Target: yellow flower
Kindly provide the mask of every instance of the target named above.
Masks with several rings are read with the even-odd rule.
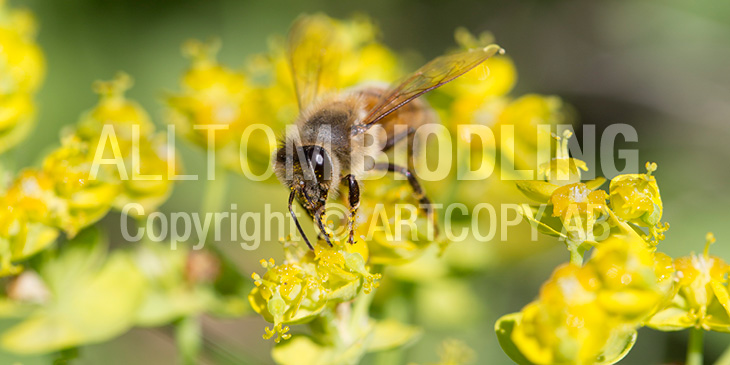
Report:
[[[673,288],[673,268],[669,257],[661,253],[653,253],[649,247],[637,236],[622,237],[614,236],[601,243],[588,265],[593,267],[597,274],[602,285],[597,298],[604,311],[615,317],[619,317],[623,322],[639,323],[655,312],[668,296],[670,296]]]
[[[64,230],[69,236],[73,236],[82,229],[92,224],[107,214],[119,191],[118,181],[108,176],[99,175],[96,179],[90,179],[89,175],[93,160],[94,151],[90,151],[88,144],[74,135],[64,138],[62,146],[53,151],[44,159],[42,172],[44,176],[52,182],[53,196],[43,197],[50,205],[52,201],[50,215],[55,225]]]
[[[121,151],[126,155],[131,151],[136,129],[138,138],[144,138],[152,134],[155,128],[147,112],[137,103],[126,98],[124,94],[133,85],[133,81],[127,73],[119,72],[112,81],[96,81],[93,85],[94,91],[100,95],[100,100],[93,108],[82,115],[76,129],[76,134],[82,139],[88,142],[90,146],[95,147],[99,145],[99,139],[105,126],[111,126]],[[105,151],[112,149],[106,146]]]
[[[399,76],[400,68],[398,59],[392,50],[376,40],[380,32],[368,17],[357,16],[348,21],[334,21],[340,32],[339,38],[344,41],[340,50],[341,58],[337,83],[337,87],[342,88],[353,86],[368,81],[381,81],[392,82]]]
[[[284,89],[270,85],[271,80],[266,81],[272,71],[271,59],[266,55],[254,56],[245,71],[233,70],[219,63],[214,57],[220,46],[218,40],[206,44],[195,40],[190,40],[183,45],[183,52],[192,59],[192,64],[182,77],[181,84],[181,91],[168,97],[167,102],[169,108],[167,115],[168,122],[176,127],[176,132],[196,144],[207,148],[211,134],[216,148],[216,163],[236,172],[241,172],[241,159],[244,155],[248,164],[256,175],[267,168],[276,145],[266,138],[255,138],[259,135],[250,135],[242,147],[242,139],[248,127],[257,124],[262,124],[272,127],[283,126],[296,118],[294,113],[278,120],[277,114],[281,114],[283,110],[296,110],[293,88]],[[288,64],[284,61],[283,70],[288,71]]]
[[[124,156],[128,179],[122,181],[120,193],[115,199],[114,208],[121,210],[127,203],[136,203],[142,205],[146,213],[154,211],[171,196],[175,181],[169,179],[168,171],[181,171],[179,162],[169,155],[166,134],[160,132],[141,138],[137,148],[140,160],[135,162],[131,155]]]
[[[714,236],[709,232],[704,252],[700,255],[693,254],[689,256],[675,259],[674,264],[676,271],[677,289],[676,294],[668,304],[648,321],[647,325],[654,328],[665,331],[679,330],[691,327],[723,332],[730,332],[730,295],[727,284],[727,277],[730,267],[723,259],[709,254],[709,247],[715,240]]]
[[[31,13],[24,10],[6,9],[3,1],[0,6],[0,72],[0,153],[14,146],[27,136],[32,128],[35,121],[35,106],[32,98],[45,74],[45,62],[42,52],[34,40],[35,32],[35,22]]]
[[[116,165],[103,164],[101,169],[113,179],[119,182],[120,189],[113,204],[115,208],[121,209],[127,204],[132,202],[141,204],[146,212],[154,210],[166,200],[172,192],[173,182],[170,178],[168,171],[179,171],[178,162],[168,152],[166,134],[161,132],[157,133],[148,113],[136,102],[125,97],[124,92],[132,86],[132,80],[129,75],[119,72],[112,81],[97,81],[94,85],[94,90],[101,95],[98,104],[82,116],[75,134],[90,146],[91,159],[96,155],[96,150],[102,148],[104,153],[101,157],[106,159],[119,158],[123,160],[124,172]],[[104,137],[103,132],[105,126],[111,126],[113,134]],[[118,157],[114,149],[114,144],[119,146]],[[84,170],[87,175],[89,170]]]
[[[25,138],[34,126],[35,120],[35,106],[32,100],[32,96],[25,93],[17,93],[6,97],[0,97],[0,153],[15,146]]]
[[[0,199],[0,276],[14,274],[20,271],[22,267],[14,266],[12,262],[32,255],[55,241],[58,235],[58,229],[52,227],[48,217],[55,203],[60,200],[54,196],[50,179],[40,172],[28,170],[22,173]]]
[[[553,205],[553,216],[558,216],[564,219],[571,214],[578,214],[591,217],[596,213],[600,214],[602,210],[606,208],[605,202],[608,197],[605,191],[601,190],[591,190],[583,183],[573,183],[575,184],[565,185],[556,189],[551,196],[550,201]]]
[[[35,41],[36,23],[33,15],[28,10],[6,9],[3,1],[0,5],[0,43],[3,51],[0,55],[0,96],[18,92],[27,93],[32,93],[36,91],[45,73],[45,61],[41,50]]]
[[[244,128],[251,123],[262,122],[256,115],[258,100],[257,94],[243,73],[232,70],[218,63],[215,59],[215,55],[220,47],[219,41],[205,44],[195,40],[190,40],[183,45],[183,52],[192,59],[192,65],[183,76],[181,82],[182,92],[167,98],[170,108],[169,119],[178,129],[180,134],[190,139],[195,143],[205,147],[208,145],[208,130],[195,127],[211,125],[227,129],[214,132],[216,148],[220,148],[231,142],[237,142]]]
[[[588,240],[595,241],[593,230],[599,219],[603,218],[606,205],[607,194],[602,190],[591,190],[583,183],[574,183],[576,184],[565,185],[555,190],[551,196],[550,201],[553,205],[553,209],[552,216],[560,218],[569,238],[576,242],[582,242]]]
[[[556,198],[559,202],[574,201],[581,204],[590,194],[588,190],[595,190],[605,182],[605,178],[599,178],[589,181],[584,184],[580,183],[581,179],[581,170],[587,171],[587,167],[584,161],[569,157],[568,140],[572,135],[572,131],[564,130],[563,137],[553,136],[557,142],[556,156],[540,166],[538,180],[526,180],[517,182],[518,189],[526,196],[541,203],[547,203],[557,191],[560,196]],[[605,198],[598,193],[591,196],[592,201],[601,204],[605,203]],[[563,209],[560,213],[555,216],[562,215]],[[559,187],[564,188],[558,192]]]
[[[610,196],[611,208],[618,217],[640,226],[649,227],[650,234],[654,241],[656,241],[664,239],[664,232],[669,228],[668,224],[664,224],[660,222],[663,211],[663,205],[656,179],[652,174],[657,168],[656,163],[646,163],[647,174],[630,174],[620,175],[612,179],[610,185]]]
[[[392,176],[387,176],[377,180],[367,181],[367,189],[361,190],[361,199],[355,222],[355,241],[368,247],[369,261],[374,264],[396,264],[409,262],[420,256],[433,241],[428,235],[434,228],[425,213],[419,207],[419,201],[414,198],[412,189],[406,181],[395,181]],[[346,204],[344,195],[340,203]]]
[[[540,166],[539,171],[540,176],[552,184],[560,186],[580,182],[581,178],[581,170],[587,171],[587,167],[584,161],[569,157],[568,146],[568,139],[572,136],[572,132],[565,130],[562,138],[557,136],[553,137],[557,140],[558,146],[556,153],[556,157]]]
[[[335,248],[316,246],[315,252],[299,250],[290,242],[284,242],[287,259],[284,264],[276,265],[273,259],[261,261],[261,266],[267,270],[263,277],[255,273],[252,276],[256,285],[249,295],[249,301],[253,309],[274,325],[271,329],[267,328],[264,338],[268,339],[277,334],[276,342],[290,337],[288,324],[293,324],[307,322],[319,314],[330,303],[339,303],[351,300],[361,292],[368,293],[378,285],[380,274],[371,274],[368,270],[361,254],[356,252],[348,252],[348,243],[336,243]]]

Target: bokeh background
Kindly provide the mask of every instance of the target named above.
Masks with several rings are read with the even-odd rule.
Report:
[[[730,194],[726,191],[730,176],[730,2],[702,0],[599,2],[565,1],[447,1],[377,0],[354,2],[331,1],[151,0],[31,0],[10,2],[34,10],[40,25],[39,42],[47,56],[48,74],[38,98],[40,106],[39,125],[28,139],[11,153],[18,167],[36,164],[45,150],[57,145],[61,128],[77,121],[81,112],[91,107],[98,100],[89,87],[95,79],[109,79],[120,69],[135,77],[135,86],[127,93],[151,113],[159,127],[163,127],[163,93],[178,89],[179,77],[189,62],[180,55],[180,45],[185,39],[219,37],[224,45],[218,59],[232,67],[242,66],[247,56],[265,50],[270,34],[284,34],[299,13],[321,11],[337,18],[358,13],[366,14],[381,26],[384,43],[398,52],[421,54],[427,60],[454,46],[453,31],[461,25],[473,32],[491,31],[516,64],[519,76],[514,95],[530,92],[558,95],[574,107],[581,123],[595,124],[599,132],[610,123],[629,123],[639,131],[639,142],[623,145],[640,150],[640,161],[657,161],[666,219],[673,226],[659,249],[675,257],[702,250],[705,232],[713,230],[719,241],[711,250],[716,254],[730,259]],[[468,280],[480,300],[467,326],[429,330],[423,339],[407,351],[406,360],[421,363],[437,360],[434,348],[445,337],[460,338],[477,352],[477,363],[510,364],[510,360],[501,352],[493,331],[494,321],[503,314],[516,311],[535,297],[540,286],[555,266],[567,259],[563,246],[556,243],[544,253],[519,257],[489,257],[490,269]],[[161,364],[175,361],[173,330],[165,329],[136,329],[111,342],[82,348],[79,364]],[[264,321],[255,316],[239,320],[205,319],[205,338],[253,363],[269,363],[270,341],[261,340]],[[642,328],[638,342],[623,364],[657,364],[683,361],[687,332],[663,333]],[[237,203],[239,211],[261,211],[267,202],[284,212],[287,193],[278,185],[256,184],[234,176],[228,201]],[[162,208],[166,211],[197,211],[202,182],[184,181],[177,185],[173,196]],[[246,273],[258,269],[257,260],[281,252],[277,242],[265,242],[257,252],[242,251],[235,242],[226,249]],[[178,142],[187,171],[205,173],[204,157],[196,147]],[[705,340],[707,361],[715,360],[730,342],[730,334],[709,333]],[[18,358],[1,355],[0,362],[46,363],[50,357]],[[112,227],[118,224],[119,214],[110,214],[103,223]]]

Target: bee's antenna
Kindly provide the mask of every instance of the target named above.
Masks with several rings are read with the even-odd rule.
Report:
[[[295,195],[295,193],[293,189],[290,194],[288,205],[289,210],[292,217],[300,233],[310,250],[314,251],[313,247],[309,241],[301,226],[295,213],[293,209],[293,203]]]

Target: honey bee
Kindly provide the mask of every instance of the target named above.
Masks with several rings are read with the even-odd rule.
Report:
[[[279,180],[290,189],[288,207],[299,231],[309,248],[313,249],[294,212],[293,204],[295,199],[316,223],[323,239],[332,247],[331,237],[326,231],[323,216],[328,198],[337,193],[340,184],[348,186],[349,220],[349,243],[354,243],[354,220],[360,201],[360,186],[358,181],[365,172],[375,169],[404,175],[423,208],[431,204],[410,168],[389,163],[375,163],[373,156],[382,151],[386,152],[403,139],[412,142],[416,127],[436,122],[435,114],[428,104],[418,97],[451,81],[467,72],[502,50],[495,45],[442,56],[431,61],[392,87],[362,86],[339,92],[334,89],[332,80],[337,74],[337,34],[334,23],[326,16],[304,16],[295,21],[288,36],[288,52],[290,67],[299,105],[299,116],[273,156],[274,169]],[[426,209],[432,224],[436,225],[432,209]],[[383,128],[371,128],[377,124]]]

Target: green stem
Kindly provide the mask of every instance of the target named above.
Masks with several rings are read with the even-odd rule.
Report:
[[[365,322],[369,319],[369,313],[370,305],[374,296],[374,292],[367,294],[363,293],[355,299],[352,308],[352,314],[350,319],[349,328],[355,328],[359,324]]]
[[[584,257],[586,250],[582,244],[577,244],[569,241],[566,242],[568,249],[570,253],[570,263],[576,265],[581,266],[583,265]]]
[[[686,361],[686,365],[703,365],[703,340],[704,330],[700,328],[692,328],[690,331],[688,347]]]
[[[190,315],[180,319],[175,325],[176,341],[180,357],[179,362],[180,364],[189,365],[194,365],[199,363],[199,357],[202,346],[201,335],[201,325],[199,317],[195,315]]]
[[[202,214],[219,212],[223,207],[226,197],[228,181],[228,171],[224,168],[216,165],[215,175],[215,179],[211,180],[206,180],[203,197],[200,210]]]
[[[179,320],[176,326],[176,340],[180,357],[180,364],[191,365],[199,363],[199,358],[201,350],[203,346],[201,322],[198,315],[189,315]],[[225,202],[227,190],[227,180],[228,174],[226,169],[218,165],[215,172],[215,179],[211,180],[206,180],[200,211],[201,215],[218,212],[222,209]],[[210,244],[212,232],[215,230],[210,230],[205,243]]]
[[[571,250],[570,253],[570,263],[573,264],[580,266],[582,266],[583,262],[583,257],[581,254],[574,250]]]

